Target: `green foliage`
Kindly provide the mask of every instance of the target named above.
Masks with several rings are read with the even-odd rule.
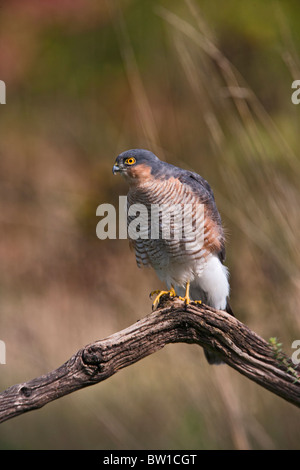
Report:
[[[297,371],[292,367],[291,362],[284,353],[282,349],[282,343],[278,342],[278,340],[276,337],[272,337],[270,338],[269,339],[269,343],[273,351],[274,355],[274,356],[279,363],[280,363],[285,367],[286,371],[295,377],[295,379],[294,383],[298,382],[300,379],[300,377]]]

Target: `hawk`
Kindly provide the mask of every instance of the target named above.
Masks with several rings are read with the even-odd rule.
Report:
[[[147,209],[147,235],[144,230],[140,237],[135,237],[129,240],[134,249],[138,266],[149,266],[153,268],[160,279],[167,285],[168,291],[153,291],[156,297],[153,303],[154,309],[158,306],[161,296],[167,293],[172,297],[178,295],[187,305],[191,300],[202,302],[216,309],[225,310],[233,315],[228,302],[229,292],[228,271],[224,264],[225,256],[225,239],[220,215],[217,209],[212,189],[206,180],[197,173],[183,169],[162,161],[158,157],[148,150],[140,149],[132,149],[121,153],[116,159],[113,169],[113,174],[119,173],[125,178],[129,185],[129,191],[127,195],[128,208],[133,205],[140,204]],[[159,236],[151,237],[150,229],[151,225],[151,209],[155,206],[166,210],[185,206],[191,208],[192,222],[189,226],[189,230],[180,232],[182,237],[161,237],[163,226],[161,213],[158,219]],[[201,213],[195,211],[195,207],[202,207],[202,237],[197,237],[193,230],[197,218],[201,218]],[[217,364],[222,362],[215,352],[204,350],[206,358],[210,364]],[[128,227],[133,218],[128,210]],[[174,230],[174,217],[168,219]]]

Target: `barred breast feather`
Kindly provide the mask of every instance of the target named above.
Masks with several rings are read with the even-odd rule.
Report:
[[[160,278],[170,284],[184,285],[187,281],[201,274],[208,258],[211,253],[221,253],[223,245],[223,234],[222,227],[218,218],[214,212],[214,205],[213,196],[205,186],[195,191],[194,182],[185,181],[188,174],[194,175],[190,172],[186,172],[183,179],[181,174],[164,178],[152,177],[144,178],[142,183],[131,187],[128,196],[128,228],[134,219],[134,215],[130,214],[129,208],[135,204],[142,204],[147,210],[143,216],[139,214],[143,227],[147,227],[147,233],[141,233],[141,238],[131,239],[131,243],[135,250],[136,259],[138,266],[152,266]],[[200,226],[203,232],[201,236],[190,229],[188,233],[184,232],[181,237],[175,237],[172,231],[176,226],[176,215],[173,216],[170,231],[171,237],[167,238],[162,237],[164,231],[163,216],[159,217],[159,238],[151,239],[151,217],[153,206],[158,206],[164,210],[172,210],[175,206],[182,209],[179,218],[184,212],[188,215],[190,209],[193,222],[193,227]],[[196,211],[200,206],[203,210]],[[167,224],[170,219],[166,218]]]

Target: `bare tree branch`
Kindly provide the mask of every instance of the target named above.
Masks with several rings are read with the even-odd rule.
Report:
[[[120,370],[161,349],[169,343],[195,343],[208,349],[217,351],[225,363],[278,396],[299,407],[300,403],[300,377],[290,360],[280,352],[280,357],[269,344],[237,319],[222,311],[218,311],[204,305],[191,304],[186,307],[179,299],[169,300],[164,299],[161,307],[129,327],[104,339],[82,348],[60,367],[47,374],[24,383],[12,386],[0,394],[0,422],[4,421],[33,409],[37,409],[54,400],[80,389],[105,380]]]

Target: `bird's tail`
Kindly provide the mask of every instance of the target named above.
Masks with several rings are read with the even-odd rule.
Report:
[[[217,353],[213,351],[209,351],[206,349],[204,349],[204,353],[207,360],[210,365],[219,365],[224,363],[218,353]],[[225,311],[231,315],[234,316],[234,314],[232,310],[228,301],[227,299],[227,303]]]

